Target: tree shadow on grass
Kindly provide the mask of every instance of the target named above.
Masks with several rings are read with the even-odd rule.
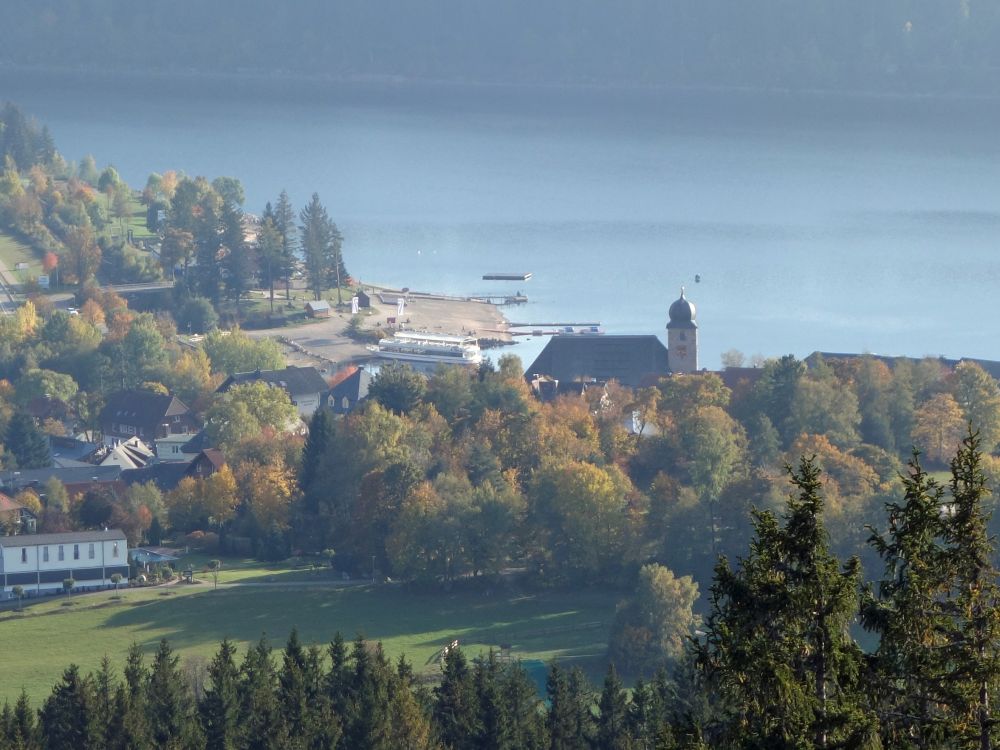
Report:
[[[572,592],[513,597],[485,597],[478,593],[449,594],[413,593],[397,587],[357,587],[346,589],[296,590],[247,587],[159,599],[113,612],[105,626],[130,631],[136,641],[148,644],[165,636],[177,650],[215,645],[224,638],[252,643],[266,633],[278,647],[295,627],[305,643],[327,644],[338,630],[348,639],[361,632],[370,640],[386,640],[389,652],[404,652],[417,664],[455,637],[474,653],[509,642],[520,653],[590,656],[604,651],[617,596],[608,592]]]

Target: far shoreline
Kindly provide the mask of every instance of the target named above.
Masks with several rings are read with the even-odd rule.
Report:
[[[937,90],[909,91],[888,88],[848,89],[821,87],[716,85],[673,85],[661,83],[598,81],[567,81],[555,82],[420,78],[398,75],[348,76],[320,75],[267,71],[226,72],[191,69],[166,70],[161,68],[114,70],[97,67],[78,67],[23,65],[0,62],[0,99],[4,98],[3,87],[9,80],[19,79],[19,84],[34,77],[42,85],[92,86],[106,84],[161,85],[157,92],[176,95],[208,93],[237,98],[252,92],[242,87],[250,85],[258,97],[262,86],[269,94],[292,98],[302,95],[315,95],[317,86],[324,93],[363,98],[374,95],[406,97],[423,93],[477,94],[490,93],[515,97],[520,94],[622,96],[639,102],[654,99],[737,97],[799,101],[805,104],[818,102],[922,104],[935,103],[1000,104],[1000,91]],[[237,87],[223,92],[210,90],[221,83]],[[191,86],[200,84],[205,90],[192,90]],[[171,84],[181,88],[171,92]]]

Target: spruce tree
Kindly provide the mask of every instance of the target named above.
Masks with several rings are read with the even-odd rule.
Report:
[[[38,737],[35,712],[31,708],[26,692],[22,689],[10,718],[9,731],[8,735],[11,749],[20,750],[31,750],[41,747]]]
[[[183,747],[191,739],[193,732],[190,695],[179,666],[179,657],[175,656],[167,640],[162,638],[150,669],[145,696],[146,715],[150,731],[151,747],[160,748]]]
[[[948,602],[951,619],[947,654],[952,670],[948,681],[953,694],[954,717],[950,729],[953,738],[960,741],[960,747],[990,750],[998,741],[995,692],[1000,684],[1000,587],[997,583],[998,572],[992,561],[995,549],[988,532],[989,515],[984,506],[988,494],[978,433],[969,432],[951,464],[951,505],[945,517],[945,539],[950,548],[955,574],[951,595]]]
[[[344,737],[347,747],[369,748],[373,750],[392,750],[392,718],[389,714],[389,700],[392,671],[386,659],[380,643],[370,652],[364,638],[359,635],[355,640],[351,657],[354,663],[354,669],[351,686],[351,702],[346,720]]]
[[[199,713],[204,736],[206,750],[231,750],[237,747],[237,723],[239,715],[239,701],[238,686],[239,672],[235,662],[236,647],[228,640],[224,639],[208,667],[209,684],[199,705]]]
[[[575,742],[575,731],[576,721],[570,697],[567,674],[554,663],[549,668],[546,684],[546,690],[549,706],[547,717],[550,750],[572,750],[576,747]]]
[[[872,702],[879,715],[881,733],[885,747],[926,749],[938,746],[947,739],[945,712],[948,696],[941,678],[947,668],[944,651],[948,619],[944,601],[950,586],[949,563],[944,541],[943,488],[923,470],[915,452],[903,481],[904,494],[901,503],[889,502],[886,506],[888,527],[884,535],[873,531],[869,541],[884,562],[884,572],[875,590],[866,589],[861,609],[863,626],[878,636],[878,647],[873,656]]]
[[[506,722],[501,728],[501,747],[511,749],[540,750],[547,745],[546,739],[544,716],[540,709],[540,702],[535,685],[519,661],[507,665],[503,672],[500,685],[505,706]]]
[[[240,669],[239,692],[240,701],[239,718],[239,747],[249,750],[276,750],[284,746],[283,726],[276,694],[277,678],[271,656],[271,648],[263,636],[257,644],[248,650]]]
[[[335,713],[343,718],[347,713],[349,703],[352,677],[347,649],[341,633],[337,631],[328,649],[331,665],[324,681],[324,689]]]
[[[599,718],[597,724],[597,738],[596,749],[601,750],[627,750],[631,744],[628,729],[628,700],[622,683],[613,664],[609,664],[599,702]]]
[[[451,648],[445,657],[441,684],[434,690],[435,702],[433,715],[439,736],[446,748],[454,750],[462,750],[475,747],[475,741],[478,731],[476,691],[472,673],[460,648]]]
[[[285,724],[285,732],[291,742],[300,742],[305,735],[309,709],[309,700],[304,672],[306,661],[306,653],[299,640],[297,629],[293,627],[284,651],[281,670],[278,676],[278,699],[281,716]]]
[[[855,558],[842,567],[831,553],[822,521],[823,503],[818,469],[813,459],[802,458],[797,471],[788,470],[797,493],[791,497],[782,520],[765,511],[754,511],[755,536],[748,555],[735,570],[722,558],[717,566],[711,593],[711,613],[706,624],[706,637],[698,648],[698,663],[711,689],[725,707],[717,729],[730,742],[745,747],[800,748],[805,740],[813,747],[878,747],[876,721],[863,707],[859,679],[861,653],[847,629],[857,610],[860,566]]]
[[[129,648],[123,673],[125,685],[124,694],[126,703],[122,722],[126,746],[136,748],[149,746],[149,726],[145,709],[145,700],[148,681],[148,674],[141,648],[134,642]]]
[[[282,190],[273,213],[274,223],[281,237],[281,274],[286,284],[286,299],[290,306],[290,283],[297,264],[295,216],[287,191]]]
[[[64,671],[61,682],[54,687],[52,693],[45,702],[40,712],[41,737],[43,746],[55,750],[98,750],[104,747],[95,720],[93,689],[91,681],[80,675],[77,665],[72,665]]]
[[[491,649],[487,657],[479,657],[474,660],[473,677],[478,712],[475,745],[479,750],[499,750],[505,746],[502,742],[503,729],[510,721],[500,684],[501,668],[494,653]]]

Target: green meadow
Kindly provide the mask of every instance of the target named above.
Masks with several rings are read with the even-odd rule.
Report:
[[[113,592],[47,599],[24,607],[24,612],[0,612],[0,639],[5,644],[0,699],[14,700],[23,688],[37,707],[68,664],[77,663],[85,672],[96,669],[105,653],[112,659],[119,674],[125,653],[133,641],[152,654],[161,638],[167,638],[183,659],[208,662],[221,639],[228,637],[242,648],[264,635],[279,650],[293,627],[297,627],[304,642],[326,645],[338,630],[349,640],[360,633],[370,640],[380,640],[391,659],[404,653],[418,671],[430,674],[437,670],[435,656],[442,647],[456,638],[469,656],[510,643],[513,656],[527,660],[568,660],[599,676],[617,595],[606,591],[541,592],[520,595],[480,591],[416,593],[394,585],[336,588],[289,584],[226,587],[214,591],[211,583],[123,590],[118,599]]]

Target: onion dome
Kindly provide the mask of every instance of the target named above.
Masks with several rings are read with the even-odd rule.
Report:
[[[668,313],[669,317],[667,328],[696,328],[696,306],[685,297],[685,291],[682,286],[680,297],[670,305]]]

